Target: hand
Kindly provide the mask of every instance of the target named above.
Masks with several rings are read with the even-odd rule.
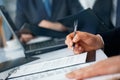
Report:
[[[74,32],[68,35],[66,38],[65,42],[68,46],[68,48],[72,48],[73,44],[74,43],[75,43],[74,52],[77,54],[87,51],[97,50],[98,49],[103,47],[104,46],[102,41],[100,37],[101,36],[90,34],[91,33],[77,31],[75,36],[74,37]]]
[[[36,37],[35,36],[29,29],[25,28],[23,29],[18,32],[17,31],[17,35],[18,35],[21,42],[26,43],[32,39]]]
[[[42,20],[38,25],[41,27],[50,29],[58,31],[67,31],[67,28],[63,25],[61,23],[55,22],[51,22],[46,20]]]
[[[31,34],[21,34],[20,39],[21,42],[26,43],[35,37]]]
[[[120,56],[114,56],[116,57],[112,57],[102,61],[98,62],[94,64],[80,69],[69,73],[65,75],[69,78],[72,79],[74,79],[79,80],[87,78],[92,77],[103,75],[112,74],[116,73],[120,73]]]

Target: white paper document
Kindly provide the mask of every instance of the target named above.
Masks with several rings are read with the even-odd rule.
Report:
[[[90,62],[92,63],[88,63],[80,65],[75,65],[63,68],[59,69],[57,69],[49,71],[39,73],[30,75],[28,76],[24,76],[16,78],[10,79],[11,80],[71,80],[67,78],[66,78],[65,74],[66,74],[71,71],[82,68],[83,67],[93,64],[95,62]]]
[[[60,78],[56,77],[58,79],[52,79],[52,78],[53,77],[58,76],[63,76],[65,73],[74,69],[76,69],[76,67],[70,67],[76,65],[77,65],[81,63],[85,63],[86,61],[86,57],[87,53],[84,53],[82,54],[69,56],[61,58],[56,59],[54,60],[46,61],[38,63],[31,65],[27,65],[19,67],[17,71],[12,74],[9,78],[13,79],[12,80],[16,79],[14,80],[55,80],[61,79]],[[48,79],[46,78],[51,76],[51,79],[50,78]],[[62,77],[64,78],[66,77]],[[58,74],[60,75],[57,75]],[[65,79],[62,79],[63,80]]]

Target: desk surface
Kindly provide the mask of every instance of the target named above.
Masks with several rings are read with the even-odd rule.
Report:
[[[71,55],[73,55],[73,54],[72,50],[67,49],[69,48],[64,48],[66,49],[63,49],[51,52],[39,55],[38,55],[34,57],[38,57],[41,59],[25,64],[28,65],[29,65],[37,63],[44,61],[50,60],[63,57]],[[98,50],[97,49],[96,54],[95,60],[98,61],[102,60],[107,58],[107,57],[103,52],[102,50]],[[0,73],[0,80],[1,78],[4,79],[11,70],[7,70],[9,71],[6,71],[2,73]]]

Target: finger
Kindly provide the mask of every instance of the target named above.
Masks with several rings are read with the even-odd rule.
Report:
[[[75,76],[74,72],[71,72],[67,74],[66,73],[66,77],[70,79],[75,79]]]
[[[78,44],[75,44],[74,50],[73,50],[75,54],[79,54],[83,52],[84,52],[84,47],[83,49],[81,45],[77,43]]]
[[[67,74],[66,73],[66,77],[70,79],[83,79],[81,78],[83,75],[82,71],[78,70],[76,70],[71,72]]]
[[[69,47],[72,47],[73,44],[71,40],[69,39],[67,40],[65,40],[65,44]]]
[[[33,36],[29,34],[23,34],[25,35],[21,35],[21,41],[26,43],[27,42],[31,40],[32,38],[33,40]]]
[[[20,38],[20,41],[24,43],[25,43],[26,39],[25,41],[25,36],[22,34]]]
[[[79,46],[78,49],[79,54],[80,54],[84,52],[85,52],[83,47]]]
[[[28,42],[28,38],[23,38],[23,42],[25,43]]]
[[[73,50],[74,54],[79,54],[78,49],[78,44],[74,44],[76,45],[73,47]]]
[[[90,67],[92,66],[87,66],[89,67],[82,68],[71,72],[65,75],[67,76],[67,77],[71,79],[75,79],[79,80],[80,78],[80,80],[88,77],[91,73],[92,71],[93,73],[93,68]]]
[[[65,42],[68,46],[72,46],[73,44],[73,40],[72,42],[73,38],[73,33],[69,34],[66,38],[66,41]]]
[[[33,38],[29,37],[26,37],[25,40],[25,42],[27,42],[31,40]]]
[[[88,38],[88,33],[84,32],[77,31],[75,37],[73,38],[73,42],[76,42],[74,43],[81,41],[87,40],[89,37]]]
[[[74,51],[74,54],[80,54],[84,52],[83,49],[82,50],[80,46],[80,50],[75,48],[73,51]]]
[[[73,39],[73,42],[77,43],[78,42],[83,38],[82,32],[78,32],[77,30],[76,34]]]

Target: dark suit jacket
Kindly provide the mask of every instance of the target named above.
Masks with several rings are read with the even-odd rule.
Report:
[[[120,27],[118,28],[117,28],[108,32],[99,34],[102,36],[102,37],[104,41],[105,47],[104,46],[105,50],[105,53],[109,56],[118,55],[120,51]]]
[[[96,1],[93,7],[93,10],[97,16],[98,16],[100,20],[104,22],[104,23],[108,29],[109,30],[113,29],[114,27],[111,21],[111,16],[113,8],[113,0],[96,0]]]
[[[95,0],[95,4],[93,5],[93,9],[92,9],[99,19],[105,24],[107,29],[110,30],[114,28],[114,27],[111,21],[111,14],[113,7],[113,0]],[[80,3],[80,5],[81,5],[81,4]]]
[[[53,0],[52,7],[52,16],[50,17],[49,18],[47,14],[43,3],[42,0],[18,0],[17,3],[17,7],[16,11],[17,9],[16,16],[16,20],[15,22],[18,29],[20,29],[20,28],[24,23],[28,23],[36,25],[38,25],[39,22],[44,19],[52,21],[56,21],[56,20],[64,17],[70,15],[74,14],[80,11],[78,10],[81,10],[81,6],[79,4],[78,0]]]

